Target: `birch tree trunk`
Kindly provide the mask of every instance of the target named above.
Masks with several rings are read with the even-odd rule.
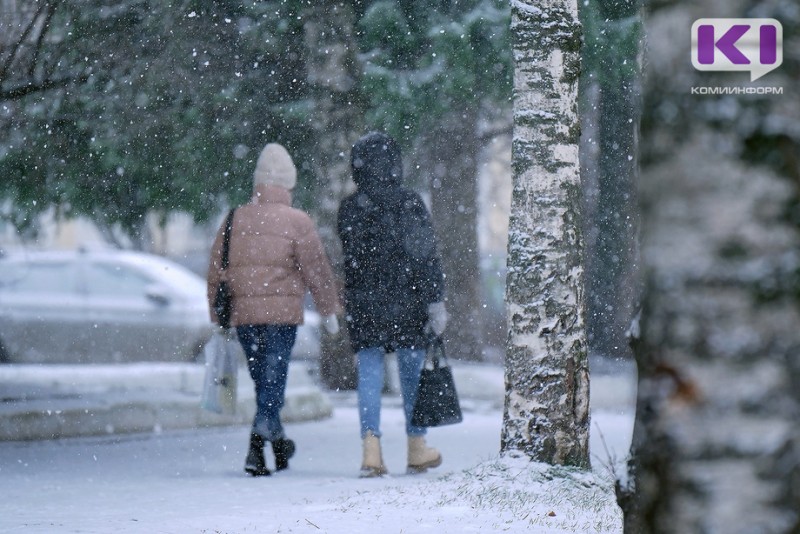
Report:
[[[642,213],[642,254],[647,290],[634,350],[638,367],[638,397],[632,451],[633,484],[622,488],[620,503],[625,514],[626,534],[708,532],[732,534],[800,532],[800,433],[797,422],[800,411],[800,284],[800,230],[796,216],[800,190],[795,167],[771,167],[781,141],[793,144],[796,155],[800,140],[795,128],[780,130],[800,115],[797,65],[789,63],[771,74],[767,85],[785,88],[785,95],[756,98],[738,95],[715,102],[689,95],[692,86],[741,87],[747,78],[693,71],[685,60],[690,54],[688,40],[679,47],[649,47],[644,110],[651,115],[641,138],[645,153],[660,156],[643,162],[641,183]],[[683,24],[687,36],[690,22],[706,15],[716,3],[683,1],[648,16],[648,40],[654,44],[674,39],[676,24]],[[757,3],[749,0],[731,0],[725,4],[728,16],[746,16]],[[723,103],[736,111],[727,123],[705,109]],[[677,103],[683,106],[681,114],[663,122],[654,111]],[[757,145],[758,165],[743,161],[741,150]],[[758,15],[767,18],[783,13],[773,6]],[[785,35],[798,34],[790,30],[790,17],[782,19]],[[738,129],[746,117],[753,117],[755,125]]]
[[[643,246],[648,285],[639,340],[634,344],[639,373],[639,388],[633,446],[635,483],[622,503],[626,516],[626,533],[727,532],[799,532],[800,510],[797,416],[798,378],[797,351],[800,346],[800,313],[791,291],[786,291],[788,270],[797,269],[798,232],[780,220],[781,204],[795,193],[789,184],[762,170],[747,169],[713,152],[712,145],[693,137],[692,146],[681,149],[672,161],[642,172],[646,205]]]
[[[340,200],[351,191],[350,150],[355,139],[363,133],[363,109],[357,93],[357,84],[360,68],[356,57],[357,45],[353,35],[355,19],[350,3],[332,0],[317,2],[305,12],[304,36],[307,59],[307,80],[312,92],[315,107],[311,123],[317,139],[313,161],[313,171],[317,178],[316,211],[319,232],[335,271],[341,273],[342,254],[336,231],[336,219]],[[345,327],[335,337],[323,332],[320,360],[320,374],[325,385],[332,389],[354,389],[356,384],[356,366]]]
[[[589,375],[584,322],[582,243],[580,214],[581,194],[578,148],[580,131],[577,110],[577,95],[581,39],[576,0],[512,0],[512,28],[515,67],[514,90],[513,190],[509,232],[507,290],[507,310],[509,329],[506,360],[506,392],[501,448],[503,454],[523,453],[533,460],[555,464],[589,467]]]

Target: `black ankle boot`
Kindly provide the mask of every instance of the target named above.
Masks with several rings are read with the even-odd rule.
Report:
[[[281,438],[276,440],[272,441],[272,447],[275,458],[277,471],[287,469],[289,466],[288,460],[294,455],[296,449],[295,444],[291,439]]]
[[[266,465],[264,454],[264,449],[265,443],[263,437],[252,432],[250,439],[249,449],[244,469],[247,473],[253,476],[268,476],[271,474]]]

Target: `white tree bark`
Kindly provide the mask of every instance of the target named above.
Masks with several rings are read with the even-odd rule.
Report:
[[[640,187],[642,202],[642,256],[647,288],[635,351],[638,370],[638,400],[633,445],[632,477],[622,500],[626,533],[724,532],[728,534],[800,532],[800,434],[797,423],[800,412],[800,303],[798,285],[800,232],[795,217],[798,196],[797,133],[781,125],[792,125],[800,115],[797,67],[787,63],[770,75],[769,85],[786,89],[784,95],[755,98],[737,95],[720,101],[738,111],[726,122],[707,112],[710,101],[688,95],[692,86],[736,87],[742,84],[740,77],[696,71],[682,61],[689,55],[689,42],[677,47],[650,46],[648,52],[645,94],[650,119],[642,137],[643,166]],[[710,1],[682,1],[662,10],[650,10],[647,35],[650,43],[664,43],[674,35],[674,28],[701,17],[717,4]],[[746,16],[756,3],[749,0],[729,0],[725,5],[729,16]],[[677,102],[684,107],[668,121],[653,121],[653,109],[665,109]],[[800,16],[781,18],[784,28],[798,27]],[[749,116],[755,120],[747,129],[733,128]],[[771,5],[758,16],[769,17],[781,12]]]
[[[711,139],[693,136],[689,145],[676,151],[674,157],[643,172],[643,189],[646,207],[643,246],[649,285],[641,328],[642,337],[636,352],[639,375],[638,407],[634,439],[635,468],[635,521],[626,521],[626,532],[636,533],[733,532],[800,532],[797,404],[800,311],[788,281],[800,263],[797,258],[798,232],[781,217],[781,206],[794,195],[791,184],[762,169],[749,168],[713,151]]]
[[[511,0],[515,63],[514,94],[513,187],[508,252],[507,305],[509,332],[506,360],[506,394],[501,446],[502,454],[524,453],[534,460],[555,464],[588,467],[589,383],[584,320],[582,242],[580,227],[580,207],[581,195],[578,146],[580,131],[577,110],[577,92],[580,67],[580,26],[576,0]]]

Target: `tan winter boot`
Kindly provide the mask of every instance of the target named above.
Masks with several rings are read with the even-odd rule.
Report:
[[[427,446],[424,437],[420,436],[408,436],[408,460],[407,473],[412,474],[422,473],[426,472],[428,468],[434,468],[440,466],[442,462],[442,457],[440,453],[437,449]]]
[[[363,441],[363,459],[360,474],[360,478],[366,478],[379,477],[388,473],[383,461],[379,438],[374,435],[369,431]]]

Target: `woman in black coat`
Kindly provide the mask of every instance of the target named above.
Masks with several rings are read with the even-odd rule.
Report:
[[[408,439],[408,472],[421,472],[441,464],[441,454],[424,442],[425,428],[411,425],[411,416],[421,370],[424,363],[426,339],[430,332],[440,336],[446,327],[447,316],[443,301],[443,278],[430,216],[420,196],[415,192],[402,186],[402,166],[400,149],[394,139],[382,133],[372,132],[355,142],[351,154],[351,164],[357,191],[342,201],[338,216],[338,233],[343,247],[345,284],[344,288],[348,330],[353,349],[357,352],[359,377],[358,388],[360,422],[363,447],[362,477],[379,476],[386,473],[380,448],[380,408],[385,352],[397,352]]]

